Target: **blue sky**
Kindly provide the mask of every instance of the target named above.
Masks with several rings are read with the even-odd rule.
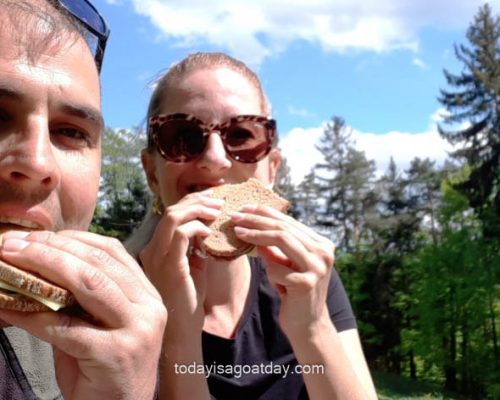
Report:
[[[292,177],[297,183],[319,158],[313,146],[321,134],[325,122],[335,115],[343,117],[352,131],[358,148],[376,161],[379,171],[384,171],[391,155],[403,170],[414,156],[429,157],[441,163],[450,147],[438,136],[435,126],[443,112],[437,100],[440,88],[446,88],[442,68],[458,73],[461,68],[454,55],[453,43],[466,43],[465,33],[482,0],[190,0],[94,0],[95,5],[106,19],[111,30],[102,73],[103,95],[103,110],[108,127],[129,128],[142,124],[155,75],[193,51],[223,51],[243,60],[258,72],[273,107],[273,117],[277,119],[281,138],[281,147],[292,169]],[[495,13],[500,13],[500,0],[489,1]]]

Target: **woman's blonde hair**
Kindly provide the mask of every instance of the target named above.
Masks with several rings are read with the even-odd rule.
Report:
[[[197,52],[189,55],[185,58],[171,67],[162,75],[158,79],[150,100],[147,112],[147,122],[150,117],[161,113],[161,107],[168,99],[171,91],[170,89],[175,86],[177,82],[187,75],[200,69],[205,69],[225,67],[234,71],[240,74],[247,79],[254,86],[258,93],[261,105],[261,110],[262,114],[269,117],[271,113],[271,107],[264,93],[262,86],[258,77],[251,69],[242,62],[226,54],[219,52]],[[147,147],[151,146],[150,140]]]

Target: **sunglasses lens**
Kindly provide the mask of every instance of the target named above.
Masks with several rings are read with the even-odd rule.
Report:
[[[59,3],[70,13],[76,18],[86,31],[84,35],[90,49],[94,56],[99,73],[100,71],[104,52],[109,34],[109,30],[104,19],[88,0],[59,0]]]
[[[225,143],[226,149],[234,159],[241,162],[250,163],[256,162],[260,160],[269,153],[272,144],[271,131],[270,127],[265,122],[251,121],[242,121],[233,123],[226,128],[225,135]]]
[[[105,35],[107,30],[106,26],[103,19],[96,10],[89,2],[82,0],[78,1],[61,1],[62,4],[74,15],[87,25],[97,32],[98,34]]]
[[[193,160],[202,153],[205,146],[205,141],[202,129],[194,121],[178,120],[170,120],[161,125],[158,132],[158,145],[166,159],[175,162],[187,162]]]

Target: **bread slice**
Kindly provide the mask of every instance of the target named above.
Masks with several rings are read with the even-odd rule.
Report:
[[[52,283],[35,274],[15,267],[0,259],[0,308],[19,311],[32,312],[46,311],[50,309],[56,310],[63,307],[71,306],[76,304],[76,300],[72,294],[67,290]],[[0,229],[0,245],[2,241],[2,235],[5,229]]]
[[[61,308],[76,304],[75,298],[69,291],[54,284],[34,274],[20,269],[0,260],[0,308],[17,310],[18,311],[45,311],[49,309],[48,304],[59,304]]]
[[[219,186],[213,188],[213,197],[219,198],[225,200],[221,215],[209,225],[213,232],[201,241],[201,250],[213,257],[218,259],[231,260],[248,253],[253,250],[254,246],[238,239],[234,231],[234,225],[231,220],[229,213],[240,210],[245,205],[252,204],[267,205],[285,213],[289,206],[289,202],[268,188],[258,180],[252,177],[248,181],[237,184],[227,184]]]

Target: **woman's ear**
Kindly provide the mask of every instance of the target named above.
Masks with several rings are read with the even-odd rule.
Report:
[[[281,151],[277,148],[272,148],[268,156],[269,164],[269,182],[273,183],[274,184],[275,182],[278,170],[281,163]]]
[[[148,183],[149,186],[154,195],[159,196],[160,191],[159,187],[156,167],[155,158],[155,152],[151,152],[147,149],[143,149],[141,153],[141,159]]]

